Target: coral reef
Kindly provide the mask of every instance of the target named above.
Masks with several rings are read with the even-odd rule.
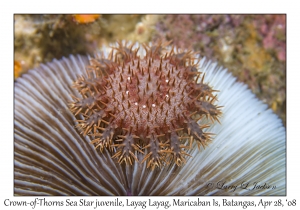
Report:
[[[246,83],[257,96],[271,107],[281,118],[285,125],[285,108],[286,98],[285,94],[286,88],[286,65],[285,61],[286,47],[286,40],[285,27],[286,16],[280,14],[276,15],[168,15],[162,16],[156,25],[156,34],[153,35],[153,39],[173,40],[174,45],[183,48],[198,51],[204,56],[215,61],[227,68],[242,82]]]
[[[157,16],[153,15],[72,15],[19,15],[14,15],[15,30],[15,40],[14,44],[15,52],[15,60],[22,63],[21,68],[17,76],[28,71],[27,70],[38,66],[39,64],[50,61],[54,58],[59,58],[73,54],[93,54],[101,48],[104,43],[108,43],[124,39],[144,42],[149,41],[153,31]]]

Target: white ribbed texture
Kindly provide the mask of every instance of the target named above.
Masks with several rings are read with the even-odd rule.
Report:
[[[83,56],[71,56],[60,61],[56,60],[31,71],[16,80],[15,88],[15,195],[22,195],[236,195],[286,195],[286,165],[285,130],[279,118],[252,94],[245,85],[236,82],[235,78],[225,70],[218,68],[216,64],[207,62],[203,58],[200,63],[200,71],[205,72],[205,80],[209,85],[218,90],[218,105],[223,106],[222,111],[221,124],[216,123],[205,131],[215,133],[213,141],[206,149],[199,151],[196,145],[188,152],[193,156],[187,159],[187,163],[181,167],[171,164],[162,169],[152,171],[137,163],[133,166],[118,165],[115,160],[111,159],[109,152],[99,153],[90,142],[89,137],[82,137],[77,130],[74,123],[75,119],[68,109],[67,103],[72,100],[70,94],[78,95],[71,86],[77,75],[85,74],[85,67],[88,63],[88,59]],[[218,189],[217,182],[227,185],[237,185],[237,190]],[[259,182],[260,186],[266,183],[272,188],[252,190],[254,182]],[[248,183],[249,190],[240,188],[243,182]]]

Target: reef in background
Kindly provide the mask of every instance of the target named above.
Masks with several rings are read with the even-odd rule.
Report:
[[[194,50],[226,67],[242,82],[246,83],[254,93],[280,116],[284,124],[286,124],[286,23],[286,15],[104,15],[78,18],[73,15],[14,15],[15,30],[14,45],[15,51],[14,76],[17,77],[28,70],[42,63],[71,54],[92,54],[104,44],[124,39],[133,41],[146,42],[158,40],[173,40],[173,44],[181,48]]]
[[[193,49],[209,59],[216,61],[221,65],[227,68],[242,82],[246,83],[255,94],[278,114],[286,124],[286,40],[286,15],[164,15],[156,25],[157,32],[152,39],[160,39],[173,40],[174,45],[184,49]]]

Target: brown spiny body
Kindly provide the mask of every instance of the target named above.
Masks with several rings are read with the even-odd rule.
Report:
[[[174,49],[167,50],[166,45],[161,43],[151,46],[143,45],[146,55],[139,55],[139,48],[135,48],[131,45],[119,43],[119,47],[113,48],[108,57],[101,56],[90,61],[90,66],[87,67],[87,75],[78,77],[74,84],[74,88],[81,94],[80,98],[72,96],[74,100],[70,105],[71,110],[77,118],[77,126],[83,135],[91,135],[93,145],[103,151],[106,147],[112,152],[112,156],[121,163],[132,164],[134,160],[142,163],[147,161],[147,167],[153,168],[167,164],[174,160],[178,166],[185,162],[185,156],[190,156],[185,152],[187,148],[187,141],[196,141],[199,147],[205,147],[210,141],[210,134],[203,132],[203,128],[209,127],[209,124],[198,124],[204,116],[212,121],[217,120],[221,113],[218,106],[214,105],[216,98],[211,87],[203,83],[203,75],[198,72],[195,55],[191,52],[175,52]]]

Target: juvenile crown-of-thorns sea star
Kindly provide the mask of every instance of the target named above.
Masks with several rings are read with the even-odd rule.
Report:
[[[94,58],[77,55],[50,62],[30,71],[15,80],[14,151],[14,195],[286,195],[285,172],[285,130],[280,119],[244,85],[240,83],[228,72],[191,51],[179,51],[165,43],[146,45],[131,44],[123,42],[109,47],[103,47],[100,54]]]
[[[87,76],[80,76],[73,86],[83,96],[80,98],[73,96],[74,102],[70,104],[71,111],[76,115],[81,114],[77,126],[82,131],[82,135],[89,135],[93,138],[92,143],[102,151],[106,148],[110,149],[120,163],[132,164],[134,160],[142,163],[147,160],[147,167],[156,168],[173,161],[179,166],[185,162],[186,150],[185,140],[196,141],[199,147],[205,147],[211,141],[210,133],[204,133],[203,128],[208,128],[210,124],[200,123],[202,118],[207,117],[212,121],[217,120],[221,114],[220,107],[215,105],[216,98],[211,87],[203,82],[204,77],[198,69],[195,54],[191,52],[175,52],[174,48],[166,49],[166,44],[156,44],[151,46],[143,45],[142,55],[139,47],[135,48],[131,45],[119,43],[118,47],[113,48],[108,57],[102,56],[91,60],[91,65],[87,67]],[[138,160],[138,153],[144,154],[143,160]]]

